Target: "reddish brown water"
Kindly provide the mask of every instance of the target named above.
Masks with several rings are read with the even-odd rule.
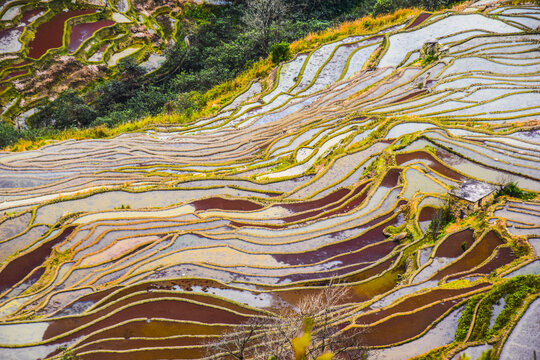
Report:
[[[95,13],[96,9],[88,9],[86,10],[76,10],[60,13],[56,15],[48,21],[38,26],[33,40],[28,45],[29,50],[28,57],[35,59],[39,58],[46,53],[49,49],[62,47],[63,45],[64,23],[70,18],[81,15]]]
[[[402,169],[394,168],[392,168],[387,172],[380,185],[382,187],[390,189],[398,185],[399,180]]]
[[[366,183],[370,185],[365,188],[365,189],[359,196],[351,197],[352,200],[348,200],[348,202],[343,206],[327,214],[328,218],[330,216],[344,214],[352,210],[357,207],[364,202],[368,194],[371,187],[371,183]]]
[[[115,287],[112,287],[106,290],[98,291],[80,297],[76,300],[67,305],[67,306],[53,316],[57,317],[69,315],[77,313],[77,309],[83,304],[92,303],[96,303],[114,291],[119,289]]]
[[[364,201],[367,195],[367,190],[363,191],[367,183],[359,186],[352,193],[347,189],[341,189],[346,191],[339,193],[339,190],[322,199],[316,200],[310,202],[276,205],[291,210],[290,208],[300,209],[309,206],[308,204],[315,206],[322,204],[323,201],[331,201],[337,198],[337,202],[332,202],[320,209],[311,211],[305,211],[299,214],[280,219],[286,222],[295,222],[307,219],[326,218],[331,216],[345,213],[353,209]],[[272,229],[277,229],[286,227],[286,224],[267,224],[239,222],[234,221],[229,224],[235,227],[256,227]],[[324,213],[324,217],[317,216]],[[343,193],[346,196],[339,198]],[[360,192],[361,196],[357,196]]]
[[[414,19],[406,28],[407,29],[409,29],[417,26],[424,22],[425,20],[431,16],[431,14],[429,13],[423,12]]]
[[[435,274],[434,279],[439,280],[447,276],[474,268],[479,265],[490,256],[497,246],[503,244],[502,240],[497,236],[495,232],[491,231],[478,242],[470,251],[457,261]]]
[[[378,346],[394,344],[411,338],[418,335],[428,328],[434,321],[458,303],[461,299],[456,299],[435,304],[414,313],[394,317],[375,325],[369,327],[369,331],[364,334],[364,341],[367,346]]]
[[[433,207],[429,206],[424,206],[420,212],[418,219],[419,222],[430,221],[432,220],[436,211],[437,210]]]
[[[199,286],[203,288],[209,287],[216,288],[227,288],[227,287],[218,282],[208,279],[176,279],[174,280],[165,280],[138,284],[123,288],[106,299],[105,303],[101,304],[100,308],[106,307],[108,303],[113,302],[120,298],[136,292],[145,291],[149,292],[157,290],[171,290],[174,286],[186,291],[190,291],[193,286]]]
[[[330,260],[333,263],[337,261],[341,262],[340,267],[339,268],[327,271],[314,273],[313,272],[293,274],[285,277],[280,278],[279,283],[284,282],[295,282],[307,280],[311,280],[325,278],[329,278],[337,276],[342,276],[356,272],[364,268],[374,264],[374,262],[388,255],[397,245],[397,243],[390,241],[386,241],[356,252],[343,254],[345,255],[335,257]]]
[[[20,75],[27,74],[28,72],[28,70],[24,69],[26,70],[20,70],[12,72],[3,77],[0,81],[4,81]]]
[[[354,275],[348,278],[348,281],[361,281],[366,280],[374,276],[382,273],[386,271],[391,268],[391,267],[397,259],[398,255],[396,255],[385,261],[371,268]]]
[[[368,313],[357,318],[356,323],[359,324],[370,324],[396,313],[403,312],[408,312],[435,302],[454,297],[485,287],[490,284],[483,283],[472,287],[459,289],[436,289],[420,294],[412,296],[390,307],[379,310],[374,312]]]
[[[279,206],[287,209],[294,212],[301,212],[323,207],[324,206],[336,202],[349,194],[351,190],[345,188],[337,190],[330,194],[320,199],[302,202],[286,204],[280,204]]]
[[[496,255],[486,263],[475,270],[472,270],[455,276],[451,276],[446,280],[449,281],[472,274],[488,274],[504,265],[508,264],[514,260],[514,256],[510,247],[502,247],[497,249]]]
[[[100,20],[100,21],[89,23],[85,23],[74,25],[71,29],[68,51],[71,53],[75,52],[83,42],[89,38],[97,31],[102,28],[110,26],[116,23],[111,20]]]
[[[52,248],[67,238],[72,232],[75,227],[73,226],[64,229],[54,238],[48,241],[30,252],[12,260],[4,267],[0,273],[0,293],[13,286],[25,277],[30,272],[42,264],[50,255]]]
[[[448,167],[444,164],[439,161],[429,153],[424,151],[412,151],[414,152],[398,154],[396,156],[396,164],[401,165],[410,161],[421,161],[427,165],[431,169],[445,176],[455,180],[462,181],[468,178],[462,175]]]
[[[1,40],[6,37],[10,37],[12,32],[22,32],[24,29],[30,22],[29,20],[34,16],[39,14],[39,13],[43,11],[43,9],[34,9],[36,10],[31,10],[24,13],[18,26],[11,28],[5,29],[0,31],[0,40]]]
[[[248,317],[236,314],[229,311],[209,307],[204,305],[191,303],[179,299],[177,300],[162,300],[133,305],[123,309],[118,312],[98,321],[87,327],[62,338],[62,340],[67,340],[76,338],[80,336],[90,334],[98,330],[132,319],[140,318],[155,319],[165,319],[189,321],[194,321],[211,324],[238,324],[247,321]],[[65,318],[51,321],[43,336],[43,339],[49,339],[60,335],[84,325],[88,324],[89,316]]]
[[[390,103],[390,104],[395,103],[402,102],[410,99],[423,94],[427,93],[427,90],[423,89],[425,90],[421,90],[413,92],[405,96],[399,98],[391,102]]]
[[[20,24],[25,26],[28,25],[31,18],[45,11],[47,9],[41,8],[37,8],[39,9],[35,9],[24,12],[23,16],[22,16]]]
[[[137,294],[134,294],[115,303],[110,305],[106,304],[98,311],[94,314],[85,316],[85,320],[90,321],[98,318],[114,311],[124,306],[128,306],[131,304],[145,300],[151,299],[155,299],[160,297],[177,298],[180,300],[184,299],[188,299],[203,303],[222,307],[247,315],[257,315],[257,312],[247,309],[230,302],[202,294],[194,294],[178,292],[179,293],[170,293],[159,291],[154,291]]]
[[[342,205],[347,201],[352,198],[358,195],[364,188],[366,184],[362,184],[355,189],[351,192],[350,192],[338,201],[331,204],[326,205],[322,208],[287,217],[283,218],[284,221],[289,222],[294,222],[310,218],[314,218],[318,217],[317,215],[327,212],[336,208]]]
[[[229,199],[218,197],[211,197],[211,198],[200,200],[195,201],[191,203],[195,208],[197,210],[207,210],[214,209],[218,210],[241,211],[252,211],[261,209],[263,206],[251,201],[245,200],[233,199]]]
[[[451,235],[446,238],[439,246],[436,251],[435,256],[438,257],[458,257],[464,253],[462,246],[463,242],[467,244],[466,250],[474,243],[473,232],[471,229],[468,229]]]
[[[298,265],[313,264],[338,255],[343,254],[357,250],[367,245],[376,243],[385,240],[386,236],[382,232],[385,227],[396,224],[398,221],[397,216],[388,221],[387,219],[394,214],[389,214],[371,221],[377,221],[380,225],[353,239],[334,244],[329,245],[303,253],[295,253],[275,254],[271,255],[278,261],[290,265]]]
[[[81,360],[153,360],[159,359],[164,360],[191,359],[201,359],[206,355],[203,348],[170,348],[168,349],[138,349],[134,351],[115,353],[100,352],[80,355]]]
[[[76,350],[83,352],[105,349],[110,350],[130,350],[144,348],[176,347],[181,346],[190,346],[203,345],[207,343],[209,340],[201,337],[186,336],[181,337],[176,337],[172,339],[107,339],[102,341],[81,346]]]

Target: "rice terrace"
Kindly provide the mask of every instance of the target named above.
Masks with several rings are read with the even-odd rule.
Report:
[[[540,358],[540,18],[539,2],[478,0],[434,8],[395,9],[348,20],[289,42],[280,42],[227,81],[158,107],[160,111],[113,124],[114,116],[92,116],[100,101],[96,84],[122,75],[127,83],[154,92],[175,69],[168,67],[167,50],[185,62],[199,44],[189,32],[217,21],[207,13],[235,6],[254,7],[241,1],[202,2],[113,0],[61,1],[6,0],[0,10],[0,99],[3,133],[19,137],[0,150],[0,360],[74,359],[89,360],[218,359],[373,359],[479,359],[530,360]],[[60,119],[43,124],[66,94],[82,101],[65,114],[91,114],[93,123],[59,126]],[[196,109],[193,98],[205,95]],[[255,0],[251,3],[274,3],[278,0]]]

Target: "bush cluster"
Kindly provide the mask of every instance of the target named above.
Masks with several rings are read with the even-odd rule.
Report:
[[[513,182],[511,182],[507,184],[501,189],[496,193],[496,197],[504,196],[508,196],[524,200],[530,200],[536,197],[536,194],[533,192],[528,192],[523,190],[518,187],[517,183]]]

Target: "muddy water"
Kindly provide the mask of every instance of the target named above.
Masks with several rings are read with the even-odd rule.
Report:
[[[418,219],[419,222],[429,221],[433,220],[434,215],[436,210],[434,207],[428,206],[424,206],[420,212]]]
[[[361,192],[360,196],[350,197],[353,199],[348,201],[345,205],[327,214],[327,216],[339,215],[344,214],[352,210],[357,207],[364,202],[367,197],[368,194],[371,187],[370,183],[365,190],[366,191]]]
[[[429,304],[476,290],[486,286],[488,284],[479,284],[473,287],[460,289],[436,289],[410,297],[390,307],[358,317],[356,321],[357,324],[370,324],[396,313],[411,311]]]
[[[85,23],[74,25],[71,30],[68,49],[70,53],[75,52],[83,42],[92,36],[99,29],[113,25],[115,22],[111,20],[100,20],[100,21],[89,23]]]
[[[425,90],[421,90],[413,92],[405,96],[399,98],[390,102],[389,104],[397,103],[405,101],[424,94],[427,93],[427,90],[423,89]]]
[[[99,301],[117,289],[117,288],[113,287],[105,290],[97,291],[92,293],[81,297],[67,306],[62,310],[55,314],[57,317],[76,314],[80,312],[79,309],[85,309],[91,306]]]
[[[417,26],[424,22],[425,20],[431,16],[431,14],[429,13],[423,12],[408,25],[405,29],[409,29]]]
[[[284,221],[289,222],[293,222],[303,220],[308,218],[312,218],[320,214],[334,209],[342,205],[347,201],[361,193],[364,188],[366,184],[362,184],[353,190],[353,191],[348,193],[337,202],[325,204],[322,208],[296,215],[283,218]]]
[[[177,337],[170,339],[109,339],[95,343],[84,345],[78,348],[78,351],[84,351],[84,352],[103,349],[112,350],[128,350],[144,348],[174,347],[183,346],[190,346],[203,345],[207,343],[209,339],[201,338],[203,337],[183,336],[185,337]],[[136,359],[139,359],[138,355]]]
[[[24,70],[20,70],[9,73],[0,80],[0,81],[4,81],[20,75],[27,74],[29,70],[25,69]]]
[[[389,214],[377,219],[377,223],[382,222],[380,225],[353,239],[330,245],[314,250],[301,253],[273,254],[272,256],[278,261],[290,265],[300,265],[316,263],[334,256],[357,250],[367,245],[376,243],[385,240],[386,237],[383,233],[383,229],[388,226],[397,224],[399,218],[395,217],[390,220],[387,219],[394,214]]]
[[[135,359],[139,360],[172,359],[202,359],[206,354],[203,348],[175,348],[171,349],[139,349],[132,352],[114,353],[99,352],[95,353],[84,354],[80,356],[80,360],[131,360]]]
[[[475,247],[461,258],[436,274],[433,278],[439,280],[446,276],[471,269],[477,266],[487,259],[490,256],[497,246],[503,244],[502,240],[497,236],[495,232],[491,231],[482,238],[475,246]]]
[[[380,185],[380,187],[383,187],[389,189],[394,187],[398,185],[399,180],[402,170],[396,168],[392,168],[387,172]]]
[[[25,277],[30,272],[35,268],[41,265],[50,255],[52,248],[67,238],[71,233],[75,227],[66,227],[59,235],[43,244],[32,251],[15,259],[8,263],[0,273],[0,293],[14,285]]]
[[[426,232],[429,226],[429,225],[433,219],[436,212],[436,208],[430,206],[426,206],[422,208],[418,217],[418,223],[422,231],[422,232]]]
[[[284,283],[288,284],[296,282],[302,282],[315,280],[326,279],[343,276],[359,271],[368,266],[373,265],[368,263],[366,264],[360,264],[323,272],[319,272],[315,273],[314,272],[304,273],[297,273],[282,277],[275,283],[280,284]]]
[[[412,151],[414,152],[398,154],[396,156],[396,164],[401,165],[409,162],[418,161],[423,161],[428,167],[437,172],[445,176],[455,180],[461,181],[466,179],[466,177],[462,175],[451,169],[444,164],[439,161],[434,157],[430,154],[424,151]]]
[[[488,274],[500,267],[504,265],[508,264],[514,260],[514,256],[511,247],[502,247],[497,249],[496,255],[493,258],[483,265],[475,270],[470,271],[459,275],[449,277],[447,281],[452,281],[452,280],[466,276],[470,274]]]
[[[211,324],[239,324],[248,320],[248,316],[242,316],[225,310],[212,308],[204,305],[191,303],[180,300],[160,300],[141,304],[135,304],[103,319],[85,328],[63,338],[62,341],[73,339],[83,335],[91,334],[96,331],[131,319],[141,318],[153,319],[153,318],[201,322]],[[49,326],[45,332],[43,339],[49,339],[67,332],[87,323],[87,317],[81,317],[65,318],[50,322]]]
[[[191,205],[195,207],[196,210],[217,210],[240,211],[252,211],[261,209],[263,206],[253,202],[247,200],[229,199],[218,197],[212,197],[207,199],[199,200],[192,202]]]
[[[219,282],[208,279],[176,279],[174,280],[165,280],[133,285],[128,287],[125,287],[107,299],[106,304],[101,304],[100,308],[105,307],[109,303],[136,292],[145,291],[150,292],[156,290],[171,290],[175,288],[184,291],[190,291],[193,286],[199,286],[203,289],[209,287],[221,289],[226,289],[227,287],[219,283]]]
[[[29,50],[28,57],[36,59],[41,57],[48,50],[54,48],[59,48],[63,46],[64,24],[68,19],[77,16],[97,12],[93,9],[89,9],[85,10],[77,10],[65,12],[61,12],[45,23],[39,25],[36,31],[34,39],[28,44]]]
[[[278,205],[288,210],[295,212],[301,212],[310,210],[322,207],[329,204],[336,202],[349,194],[351,190],[344,188],[336,191],[320,199],[309,201],[288,204],[284,204]]]
[[[257,315],[258,313],[224,300],[201,294],[180,293],[182,292],[175,293],[154,291],[131,295],[130,296],[115,303],[101,309],[92,315],[84,316],[85,323],[106,315],[124,306],[128,306],[134,303],[149,299],[164,297],[181,299],[187,299],[211,305],[219,306],[237,312],[248,315]]]
[[[403,315],[394,317],[376,325],[370,326],[368,331],[364,334],[364,343],[369,346],[376,346],[389,345],[409,339],[420,334],[426,329],[439,317],[460,301],[460,299],[456,299],[435,304],[431,306],[411,314]]]
[[[146,320],[133,320],[92,335],[85,339],[82,343],[89,343],[100,339],[115,338],[122,338],[126,339],[142,337],[147,338],[153,338],[173,336],[194,335],[209,335],[218,334],[226,330],[229,326],[194,324],[155,319],[149,322]]]
[[[451,235],[446,238],[439,246],[436,251],[435,256],[438,257],[443,257],[454,258],[459,256],[463,254],[462,244],[465,242],[467,246],[466,249],[469,249],[474,242],[473,233],[472,229],[468,229]]]

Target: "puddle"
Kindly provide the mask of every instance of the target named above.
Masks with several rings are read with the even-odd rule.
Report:
[[[97,31],[102,28],[110,26],[116,23],[111,20],[102,20],[97,22],[87,23],[83,23],[72,26],[70,36],[68,50],[71,53],[75,52],[83,42],[89,38]]]
[[[38,26],[33,40],[29,42],[28,46],[29,50],[28,57],[35,59],[40,58],[48,50],[54,48],[59,48],[63,46],[64,24],[68,19],[77,16],[87,14],[95,13],[96,10],[89,9],[87,10],[76,10],[60,13],[56,15],[48,21]]]

